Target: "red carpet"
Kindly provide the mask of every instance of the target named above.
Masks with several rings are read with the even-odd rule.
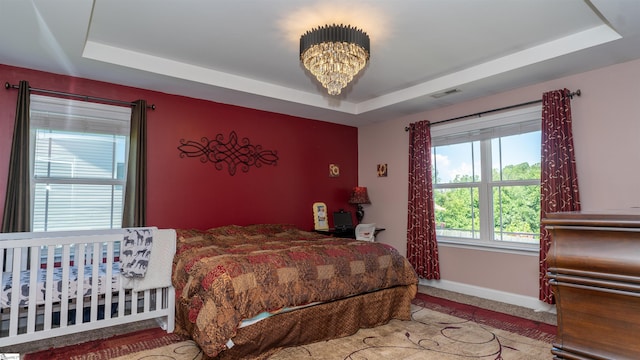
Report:
[[[168,334],[159,328],[155,328],[117,336],[102,340],[93,341],[77,345],[43,351],[26,355],[24,360],[45,360],[82,359],[103,360],[158,347],[184,340],[184,338],[174,334]],[[473,306],[431,296],[419,292],[412,303],[422,307],[491,326],[495,328],[505,330],[534,339],[551,343],[555,339],[556,331],[556,326],[551,325]]]
[[[419,306],[465,319],[488,325],[495,328],[508,331],[537,340],[545,341],[551,343],[555,338],[557,331],[557,327],[553,325],[506,314],[444,299],[420,293],[418,293],[413,301],[413,303]]]
[[[92,341],[77,345],[51,349],[29,354],[24,357],[25,360],[57,360],[80,359],[105,360],[133,353],[163,346],[172,343],[183,341],[184,337],[179,336],[175,334],[168,334],[160,328],[154,328],[116,336],[106,339]]]

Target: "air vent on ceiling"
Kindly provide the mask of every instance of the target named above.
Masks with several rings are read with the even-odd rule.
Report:
[[[430,96],[437,99],[438,98],[439,98],[452,94],[457,93],[462,91],[459,89],[454,89],[456,88],[442,92],[433,94]]]

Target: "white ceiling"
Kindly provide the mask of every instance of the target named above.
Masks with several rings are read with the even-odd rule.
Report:
[[[282,0],[0,0],[0,63],[165,92],[303,117],[356,126],[387,120],[605,66],[640,58],[640,0],[347,0],[338,1]],[[371,39],[371,61],[358,77],[337,97],[331,97],[299,63],[299,38],[306,30],[332,23],[356,26],[368,33]],[[432,96],[452,89],[461,91],[437,99]]]

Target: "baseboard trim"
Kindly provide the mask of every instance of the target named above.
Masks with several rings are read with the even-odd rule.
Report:
[[[555,305],[550,305],[537,299],[537,298],[497,290],[446,280],[431,280],[419,279],[419,285],[429,286],[440,289],[477,297],[532,309],[537,312],[545,312],[556,313],[556,309]]]

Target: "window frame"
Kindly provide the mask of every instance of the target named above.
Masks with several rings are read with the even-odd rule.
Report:
[[[433,192],[438,189],[477,188],[480,231],[479,238],[467,238],[437,235],[437,243],[462,247],[475,248],[487,248],[507,251],[526,252],[539,252],[539,244],[494,240],[493,189],[497,186],[513,186],[540,185],[540,180],[493,180],[492,175],[492,166],[486,165],[492,163],[492,148],[491,139],[497,137],[527,133],[533,131],[541,131],[541,104],[504,112],[487,116],[432,126],[431,130],[432,148],[439,146],[480,141],[480,180],[461,184],[457,183],[449,184],[433,184]]]
[[[52,230],[36,230],[34,226],[35,216],[36,184],[68,184],[91,185],[104,185],[111,186],[113,195],[113,187],[122,186],[122,201],[124,205],[124,194],[126,186],[126,163],[128,159],[131,112],[131,108],[129,107],[74,100],[57,97],[31,94],[30,105],[30,140],[29,151],[30,159],[31,219],[33,231],[45,232],[50,231],[89,230],[83,227],[78,229]],[[76,132],[114,136],[124,136],[124,158],[125,164],[123,178],[115,177],[111,179],[103,178],[55,176],[35,176],[36,134],[37,129]],[[110,228],[99,227],[94,229],[116,229],[122,226],[115,226],[112,218]],[[112,149],[114,156],[114,162],[116,149],[115,140]],[[117,171],[117,164],[113,164],[113,171]],[[112,197],[111,209],[113,209],[114,202]],[[73,121],[79,119],[82,121]]]

